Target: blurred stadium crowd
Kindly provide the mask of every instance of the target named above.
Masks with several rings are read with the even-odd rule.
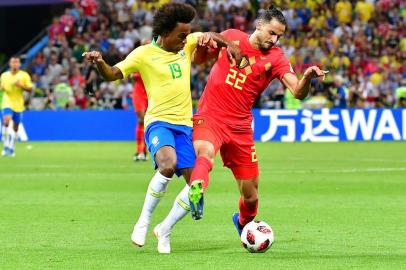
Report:
[[[403,0],[355,1],[342,0],[338,1],[289,1],[210,0],[206,1],[183,1],[194,5],[198,11],[198,18],[194,24],[194,31],[211,31],[220,32],[228,28],[235,28],[249,32],[254,30],[256,13],[273,4],[281,8],[287,18],[288,28],[286,35],[279,41],[298,75],[309,66],[317,64],[330,72],[323,83],[315,83],[312,88],[311,96],[303,102],[295,100],[276,79],[256,103],[257,108],[322,108],[326,107],[345,108],[367,108],[406,107],[406,64],[406,4]],[[100,50],[108,64],[114,64],[121,60],[134,48],[152,39],[152,23],[154,11],[167,1],[116,0],[112,1],[78,0],[59,17],[55,17],[48,31],[49,43],[33,60],[27,67],[37,88],[28,101],[27,107],[33,109],[131,109],[131,94],[133,83],[131,78],[118,82],[104,82],[93,66],[83,61],[82,52],[90,50]],[[192,72],[192,97],[196,102],[203,91],[210,66],[194,66]]]

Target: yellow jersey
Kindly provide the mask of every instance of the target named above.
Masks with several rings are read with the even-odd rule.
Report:
[[[203,34],[199,32],[187,35],[185,47],[180,52],[176,53],[166,51],[157,45],[155,41],[150,44],[144,45],[136,48],[122,61],[115,65],[122,73],[125,79],[130,73],[139,72],[144,83],[148,99],[148,108],[144,120],[145,127],[156,121],[162,121],[178,125],[192,126],[192,105],[190,85],[190,78],[192,54],[197,45],[198,37]]]
[[[23,92],[25,91],[14,84],[18,81],[26,87],[33,87],[30,75],[26,72],[22,70],[18,70],[14,75],[11,71],[4,72],[0,77],[0,88],[4,91],[2,103],[2,108],[9,108],[16,112],[20,112],[24,111],[24,99]]]
[[[347,2],[341,1],[335,4],[335,12],[339,22],[344,23],[348,23],[351,21],[352,11],[352,6],[350,2]]]
[[[368,22],[371,18],[373,14],[374,10],[374,6],[372,3],[362,2],[357,2],[356,7],[355,5],[355,10],[359,17],[362,22]]]

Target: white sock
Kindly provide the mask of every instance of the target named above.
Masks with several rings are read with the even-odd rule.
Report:
[[[18,135],[16,131],[15,133],[14,129],[11,133],[10,131],[10,137],[9,148],[13,150],[15,149],[15,145],[18,138]]]
[[[4,143],[5,142],[6,128],[3,124],[2,126],[1,133],[1,139]]]
[[[154,210],[161,199],[164,195],[167,189],[168,184],[171,179],[164,176],[158,171],[156,173],[150,181],[142,210],[139,221],[145,224],[150,224],[151,217]]]
[[[8,134],[9,136],[8,132],[8,128],[4,126],[3,127],[3,137],[4,147],[8,147],[8,143],[9,139]]]
[[[166,230],[172,230],[173,226],[185,216],[190,210],[190,208],[188,196],[189,186],[186,184],[185,186],[176,198],[172,208],[169,213],[168,215],[161,224],[161,228],[165,229]]]

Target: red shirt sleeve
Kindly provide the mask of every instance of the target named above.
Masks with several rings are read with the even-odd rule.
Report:
[[[272,70],[275,77],[281,81],[284,75],[288,73],[296,74],[295,73],[289,61],[284,54],[281,48],[280,50],[280,55],[278,56],[278,60],[272,68],[274,68]]]

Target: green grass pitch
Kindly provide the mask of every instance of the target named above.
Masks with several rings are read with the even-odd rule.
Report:
[[[406,142],[388,143],[257,143],[257,151],[260,162],[260,202],[258,218],[270,223],[275,232],[275,244],[266,254],[250,254],[243,249],[231,221],[231,214],[237,210],[238,190],[231,173],[217,159],[205,200],[205,215],[202,221],[193,221],[189,215],[178,224],[172,234],[172,255],[159,255],[156,250],[156,241],[149,232],[144,248],[136,248],[130,242],[130,234],[140,212],[148,182],[153,174],[150,162],[134,163],[131,159],[134,147],[132,143],[54,143],[18,143],[15,158],[0,158],[0,269],[232,269],[406,269]],[[158,206],[152,225],[162,220],[172,206],[173,200],[184,184],[184,180],[174,178],[165,197]]]

